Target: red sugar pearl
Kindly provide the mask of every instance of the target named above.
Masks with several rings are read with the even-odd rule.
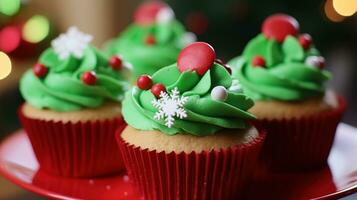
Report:
[[[160,96],[161,91],[162,92],[166,92],[166,89],[164,85],[160,83],[153,85],[151,89],[152,94],[157,98],[161,97]]]
[[[145,39],[145,43],[148,45],[152,45],[156,44],[156,38],[152,35],[148,35]]]
[[[88,85],[93,85],[95,84],[97,79],[96,74],[94,71],[87,71],[83,73],[81,79],[83,82],[84,83]]]
[[[151,77],[148,75],[141,75],[137,80],[137,86],[142,90],[147,90],[151,88],[153,83]]]
[[[252,61],[252,65],[255,67],[265,67],[266,63],[264,58],[261,56],[256,56],[254,57],[253,57]]]
[[[312,37],[308,34],[303,34],[301,35],[300,35],[298,39],[299,39],[299,42],[301,45],[305,50],[309,49],[312,43]]]
[[[48,68],[44,65],[40,63],[36,63],[33,68],[33,70],[32,68],[34,74],[39,78],[41,78],[45,77],[48,72]]]
[[[121,58],[117,56],[114,56],[110,58],[109,63],[109,64],[112,68],[112,69],[116,70],[120,70],[122,67],[122,62]]]

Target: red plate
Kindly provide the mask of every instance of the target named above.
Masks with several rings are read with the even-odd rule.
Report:
[[[245,195],[246,199],[327,199],[343,197],[352,193],[357,192],[357,129],[345,124],[340,124],[334,145],[329,158],[329,166],[321,170],[305,173],[273,173],[261,168],[252,182]],[[5,177],[16,184],[28,190],[50,198],[67,199],[140,199],[133,190],[128,178],[125,174],[111,177],[92,179],[70,179],[49,175],[38,169],[38,164],[35,158],[30,144],[24,131],[20,130],[5,140],[0,146],[0,173]]]

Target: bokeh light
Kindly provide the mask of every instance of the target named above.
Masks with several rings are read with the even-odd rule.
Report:
[[[14,26],[7,26],[0,30],[0,50],[6,52],[4,53],[9,53],[13,51],[20,45],[21,39],[21,35],[20,30],[18,27]]]
[[[334,0],[326,0],[324,7],[324,12],[326,16],[330,21],[335,22],[340,22],[344,20],[345,18],[346,17],[342,16],[338,13],[336,11],[333,6],[333,2],[332,1]]]
[[[49,34],[50,30],[50,24],[49,20],[45,17],[40,15],[36,15],[32,17],[25,23],[25,24],[23,28],[23,32],[22,32],[24,40],[25,40],[31,43],[36,43],[40,42],[46,38]]]
[[[16,14],[20,9],[21,4],[21,0],[0,0],[0,13],[1,13],[8,16],[12,16]]]
[[[357,1],[355,0],[333,0],[333,6],[337,13],[343,16],[352,16],[357,10]]]
[[[11,63],[11,61],[7,54],[3,53],[5,52],[0,52],[0,80],[6,78],[10,73],[12,68]]]

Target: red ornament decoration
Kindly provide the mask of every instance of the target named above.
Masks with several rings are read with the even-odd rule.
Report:
[[[161,91],[162,92],[166,92],[166,89],[164,85],[160,83],[156,83],[158,84],[153,85],[151,89],[152,94],[157,98],[161,97],[160,96]]]
[[[145,39],[145,43],[148,45],[152,45],[156,44],[156,38],[152,35],[148,35]]]
[[[178,57],[177,64],[180,71],[181,72],[187,71],[189,70],[196,71],[199,75],[203,75],[204,74],[210,69],[213,64],[216,57],[215,51],[214,50],[212,46],[207,43],[203,42],[196,42],[191,44],[185,48],[181,51]]]
[[[151,77],[148,75],[141,75],[137,80],[137,86],[142,90],[147,90],[151,88],[153,83]]]
[[[299,39],[299,42],[301,45],[305,50],[309,49],[312,43],[312,37],[308,34],[303,34],[301,35],[300,35],[298,39]]]
[[[261,56],[255,56],[254,58],[253,56],[252,62],[252,66],[257,67],[265,67],[266,63],[264,58]]]
[[[87,71],[83,73],[81,78],[82,82],[88,85],[93,85],[95,84],[97,79],[96,74],[94,71]]]
[[[33,70],[32,68],[34,74],[39,78],[41,78],[45,77],[48,72],[48,68],[44,65],[40,63],[36,63],[33,68]]]
[[[295,36],[298,34],[299,30],[299,25],[296,19],[288,15],[284,14],[274,14],[276,15],[269,16],[263,23],[262,28],[262,32],[265,36],[266,38],[270,39],[274,39],[281,43],[289,35]]]
[[[114,56],[110,58],[109,63],[109,64],[112,68],[112,69],[116,70],[120,70],[122,67],[122,62],[121,58],[117,56]]]
[[[155,23],[158,12],[164,8],[168,7],[168,5],[160,1],[150,1],[145,3],[144,3],[138,7],[134,14],[134,21],[136,24],[143,25],[149,25],[153,23]]]

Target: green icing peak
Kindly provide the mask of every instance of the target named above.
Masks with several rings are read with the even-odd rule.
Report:
[[[233,70],[232,76],[239,80],[246,94],[256,100],[263,100],[272,99],[288,101],[297,100],[301,100],[315,96],[322,95],[325,90],[324,83],[331,78],[330,73],[315,66],[306,63],[305,61],[308,57],[315,56],[319,56],[319,53],[313,46],[306,50],[303,48],[296,37],[290,35],[286,37],[284,41],[280,43],[273,39],[268,39],[262,34],[261,33],[248,43],[241,56],[232,59],[229,63]],[[262,56],[265,61],[265,66],[261,67],[253,66],[252,61],[255,56]]]
[[[171,135],[179,133],[187,133],[199,136],[209,135],[213,134],[222,129],[244,129],[250,126],[246,121],[256,118],[246,110],[250,109],[254,104],[253,100],[241,93],[228,90],[232,83],[232,79],[226,69],[220,64],[214,63],[211,68],[202,77],[193,71],[180,72],[176,64],[163,68],[156,72],[152,77],[153,83],[160,83],[165,85],[168,95],[172,95],[175,88],[180,92],[179,97],[187,99],[183,106],[187,116],[182,118],[175,117],[172,127],[167,126],[165,119],[156,120],[155,116],[160,109],[154,106],[153,101],[157,100],[150,90],[142,90],[137,87],[135,87],[127,93],[123,102],[123,115],[126,122],[133,127],[142,130],[158,130],[164,133]],[[223,86],[227,92],[227,98],[224,100],[214,100],[211,96],[211,90],[217,86]]]
[[[38,108],[45,108],[57,111],[70,111],[79,110],[85,108],[95,108],[100,106],[107,101],[115,101],[120,102],[124,96],[124,92],[128,89],[129,85],[124,79],[120,72],[113,69],[109,66],[107,57],[91,46],[84,49],[83,56],[79,59],[71,55],[64,59],[60,59],[53,48],[49,48],[39,57],[39,62],[47,67],[48,71],[45,77],[40,78],[35,75],[32,70],[28,70],[23,76],[20,82],[20,90],[22,95],[28,103]],[[82,82],[81,75],[87,71],[95,71],[97,79],[95,85],[88,85]]]
[[[192,33],[187,33],[182,25],[176,20],[172,20],[166,23],[154,23],[144,26],[133,23],[116,39],[109,42],[107,46],[107,50],[108,54],[113,55],[120,54],[124,59],[133,64],[133,71],[134,75],[133,78],[135,81],[137,77],[142,74],[152,74],[162,67],[169,65],[175,62],[178,55],[187,42],[190,42],[190,35],[192,41]],[[149,36],[155,39],[154,44],[147,44],[145,40]]]

